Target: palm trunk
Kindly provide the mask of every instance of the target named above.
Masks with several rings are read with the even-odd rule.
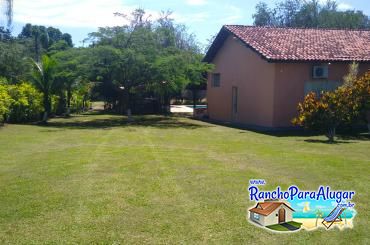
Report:
[[[46,124],[48,119],[48,112],[46,111],[44,111],[43,115],[42,122]]]
[[[127,97],[126,101],[127,105],[127,114],[128,120],[129,122],[133,121],[131,107],[130,98],[131,100],[130,96],[130,92],[127,92]]]
[[[67,110],[66,114],[68,118],[69,117],[71,112],[70,107],[71,103],[71,99],[72,93],[70,88],[68,88],[67,93]]]
[[[45,92],[44,95],[43,102],[44,108],[44,112],[42,120],[43,123],[47,123],[48,117],[50,113],[51,109],[50,100],[48,92]]]
[[[197,91],[196,89],[192,89],[193,105],[193,117],[197,116],[196,115],[196,111],[197,95]]]
[[[327,136],[329,140],[330,143],[331,141],[331,143],[335,141],[336,129],[336,127],[334,126],[330,126],[332,127],[329,127]]]

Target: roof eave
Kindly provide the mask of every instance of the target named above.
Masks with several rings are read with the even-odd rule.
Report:
[[[203,62],[211,63],[216,56],[219,50],[223,45],[228,36],[231,35],[235,37],[247,47],[253,51],[257,54],[264,60],[270,63],[346,63],[351,62],[366,63],[370,63],[370,60],[356,59],[318,59],[311,59],[313,60],[305,59],[276,59],[270,58],[266,56],[249,44],[239,37],[225,26],[223,26],[203,59]]]

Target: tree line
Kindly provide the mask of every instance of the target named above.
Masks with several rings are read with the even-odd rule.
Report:
[[[85,110],[92,98],[106,101],[106,108],[121,114],[144,113],[150,108],[150,112],[168,113],[171,98],[186,88],[195,88],[205,83],[205,75],[213,66],[203,63],[201,51],[193,35],[189,34],[186,27],[175,23],[171,16],[171,12],[163,11],[157,20],[148,19],[144,9],[137,9],[128,15],[118,13],[114,14],[122,18],[122,26],[99,28],[97,32],[90,33],[84,41],[88,47],[73,47],[71,36],[67,33],[63,33],[57,28],[26,24],[18,36],[14,37],[3,28],[5,34],[0,41],[0,83],[1,89],[0,104],[3,121],[20,121],[35,120],[38,113],[45,123],[50,115],[68,115],[72,112]],[[34,107],[31,109],[23,108],[33,116],[20,115],[18,119],[14,114],[16,106],[20,99],[10,91],[22,90],[23,102],[23,107]]]
[[[308,28],[335,28],[358,29],[370,29],[370,21],[369,16],[365,15],[362,11],[349,10],[341,11],[338,8],[338,3],[332,0],[328,0],[321,4],[319,0],[281,0],[273,7],[269,7],[265,2],[261,2],[256,5],[256,11],[253,15],[254,25],[259,26],[293,27]]]

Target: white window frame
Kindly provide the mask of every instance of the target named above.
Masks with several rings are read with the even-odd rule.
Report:
[[[259,220],[260,219],[260,215],[256,213],[253,213],[253,219],[255,220]]]

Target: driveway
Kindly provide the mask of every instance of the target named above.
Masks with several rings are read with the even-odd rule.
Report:
[[[171,113],[193,113],[193,108],[190,107],[185,105],[171,105]]]

